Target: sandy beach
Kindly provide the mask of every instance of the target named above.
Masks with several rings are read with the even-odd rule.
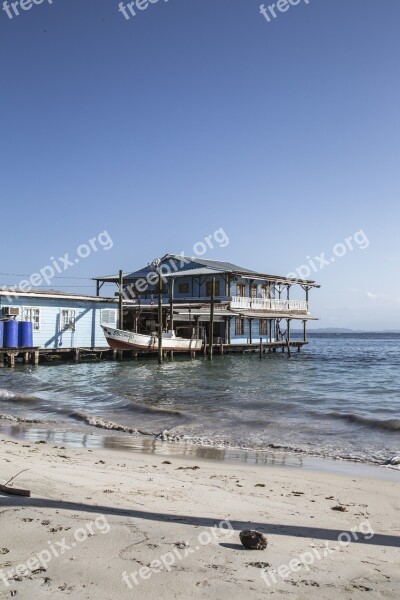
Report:
[[[364,475],[334,474],[303,469],[234,464],[173,456],[148,455],[134,452],[59,447],[44,443],[29,443],[8,438],[1,434],[1,484],[25,468],[15,481],[15,485],[31,490],[31,498],[0,495],[0,597],[73,599],[184,598],[262,598],[270,594],[285,598],[380,598],[397,599],[400,582],[400,502],[399,485],[395,478],[387,480]],[[266,535],[269,544],[265,550],[245,550],[240,543],[239,532],[245,529],[254,529]]]

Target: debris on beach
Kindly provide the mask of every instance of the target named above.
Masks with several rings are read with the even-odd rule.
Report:
[[[194,466],[182,467],[182,466],[177,468],[176,470],[196,470],[200,469],[200,467],[196,465]]]
[[[10,479],[4,484],[0,484],[0,492],[2,492],[11,495],[15,495],[19,496],[30,497],[31,492],[29,490],[21,488],[15,488],[10,486],[9,484],[18,476],[22,473],[27,471],[29,469],[24,469],[18,473]]]
[[[333,510],[343,512],[347,512],[347,509],[345,505],[342,505],[340,504],[330,508]]]
[[[257,561],[258,562],[253,562],[247,563],[247,566],[250,566],[261,569],[266,569],[270,567],[271,566],[270,563]]]
[[[245,530],[239,533],[240,540],[243,546],[248,549],[257,550],[264,550],[267,546],[268,543],[266,537],[261,533],[254,530]]]

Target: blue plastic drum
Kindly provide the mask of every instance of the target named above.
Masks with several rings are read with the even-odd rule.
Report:
[[[14,320],[4,321],[4,326],[3,347],[6,348],[18,348],[18,322]]]
[[[21,348],[27,347],[32,348],[33,346],[33,323],[26,321],[22,321],[18,323],[18,347]]]

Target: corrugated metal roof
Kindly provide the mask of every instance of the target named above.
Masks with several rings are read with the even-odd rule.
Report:
[[[203,268],[192,269],[176,272],[178,273],[172,273],[164,276],[167,278],[180,278],[186,276],[195,276],[210,275],[225,274],[227,271],[221,271],[213,269],[203,267]]]
[[[32,297],[39,297],[71,299],[85,301],[115,302],[118,301],[114,298],[107,298],[74,293],[51,289],[46,290],[42,289],[33,289],[29,291],[11,286],[0,286],[0,296]]]
[[[133,280],[146,276],[150,273],[155,272],[161,264],[172,264],[171,272],[179,277],[188,274],[194,275],[194,271],[197,271],[197,275],[206,274],[222,274],[229,273],[248,278],[251,277],[273,281],[278,284],[280,283],[285,284],[285,283],[309,285],[313,287],[321,287],[312,280],[300,280],[288,278],[284,276],[262,273],[235,265],[233,263],[172,254],[165,254],[157,263],[154,261],[145,267],[137,271],[130,273],[124,273],[123,276],[126,281]],[[118,281],[119,274],[94,278],[94,280],[107,281],[113,282]],[[201,269],[208,269],[208,272],[200,272]]]

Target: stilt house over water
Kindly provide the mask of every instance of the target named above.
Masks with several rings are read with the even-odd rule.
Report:
[[[321,287],[311,280],[299,280],[254,271],[226,262],[186,257],[179,255],[167,254],[160,259],[156,259],[143,268],[136,271],[95,278],[98,297],[104,284],[113,283],[117,285],[121,299],[120,310],[120,328],[140,333],[148,333],[156,331],[158,323],[158,299],[160,274],[162,279],[162,310],[164,330],[174,330],[178,336],[202,338],[209,342],[212,331],[214,344],[224,344],[232,348],[236,345],[243,347],[261,343],[291,342],[291,323],[296,322],[301,324],[303,344],[307,342],[306,333],[307,322],[316,318],[310,315],[309,290]],[[303,299],[294,299],[301,292]]]

